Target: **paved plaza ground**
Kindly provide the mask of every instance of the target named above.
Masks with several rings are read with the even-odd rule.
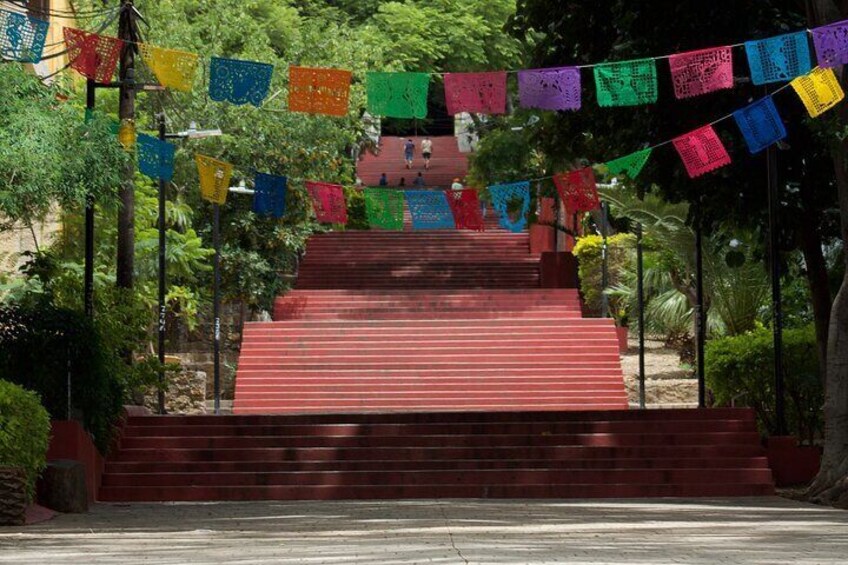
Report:
[[[97,505],[88,515],[63,515],[42,524],[20,529],[0,529],[0,563],[28,564],[151,563],[370,564],[563,563],[846,563],[848,559],[848,512],[809,505],[774,497],[768,498],[634,501],[445,501],[285,502],[127,505]]]

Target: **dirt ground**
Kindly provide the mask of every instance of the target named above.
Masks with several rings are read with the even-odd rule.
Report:
[[[646,405],[650,408],[677,408],[697,406],[697,380],[694,376],[692,369],[681,365],[678,351],[668,348],[659,340],[646,339],[645,376]],[[628,352],[622,356],[622,366],[626,387],[631,405],[638,406],[639,399],[638,368],[638,340],[631,336]]]

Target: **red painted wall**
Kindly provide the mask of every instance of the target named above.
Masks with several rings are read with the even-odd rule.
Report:
[[[61,459],[79,461],[85,466],[86,481],[89,501],[94,502],[97,498],[104,466],[104,459],[81,424],[75,421],[63,421],[53,420],[51,424],[51,439],[47,454],[47,461]]]

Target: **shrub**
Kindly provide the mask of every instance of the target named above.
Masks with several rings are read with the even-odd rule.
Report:
[[[50,421],[48,413],[42,405],[37,394],[7,381],[0,380],[0,466],[8,466],[22,469],[26,473],[27,487],[27,499],[32,500],[37,478],[46,465],[46,454],[48,449],[50,432]]]
[[[603,291],[602,284],[602,252],[603,238],[598,235],[588,235],[579,239],[573,251],[579,262],[578,272],[580,280],[580,287],[587,307],[594,312],[600,312],[601,308]],[[632,269],[634,260],[633,252],[636,240],[635,235],[627,233],[620,233],[608,237],[609,271],[608,288],[615,286],[620,282],[622,273]],[[619,312],[614,300],[610,302],[610,310],[618,317]],[[621,313],[621,318],[626,317],[626,313]]]
[[[347,202],[348,218],[347,229],[362,230],[370,229],[370,225],[368,221],[364,195],[364,191],[351,187],[347,187],[344,189]]]
[[[770,434],[776,433],[774,380],[773,373],[773,335],[771,329],[761,328],[745,334],[712,340],[707,345],[705,360],[705,378],[719,405],[742,403],[754,408],[762,429]],[[822,409],[824,394],[819,372],[814,326],[808,326],[803,328],[785,330],[783,336],[787,425],[790,432],[810,442],[822,428]]]
[[[118,368],[119,356],[105,345],[101,332],[80,312],[56,307],[44,301],[25,306],[7,306],[0,308],[0,378],[16,383],[39,394],[47,411],[54,419],[80,418],[85,428],[94,436],[95,442],[103,452],[108,447],[113,424],[121,414],[124,391],[124,377]],[[72,414],[68,414],[68,385],[69,381]]]

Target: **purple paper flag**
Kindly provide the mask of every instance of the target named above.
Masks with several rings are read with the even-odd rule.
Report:
[[[840,65],[848,64],[848,20],[846,20],[819,27],[811,30],[819,67],[823,68],[834,67]]]
[[[518,71],[518,81],[521,107],[534,108],[549,110],[579,110],[581,106],[581,80],[579,67],[552,68]]]

